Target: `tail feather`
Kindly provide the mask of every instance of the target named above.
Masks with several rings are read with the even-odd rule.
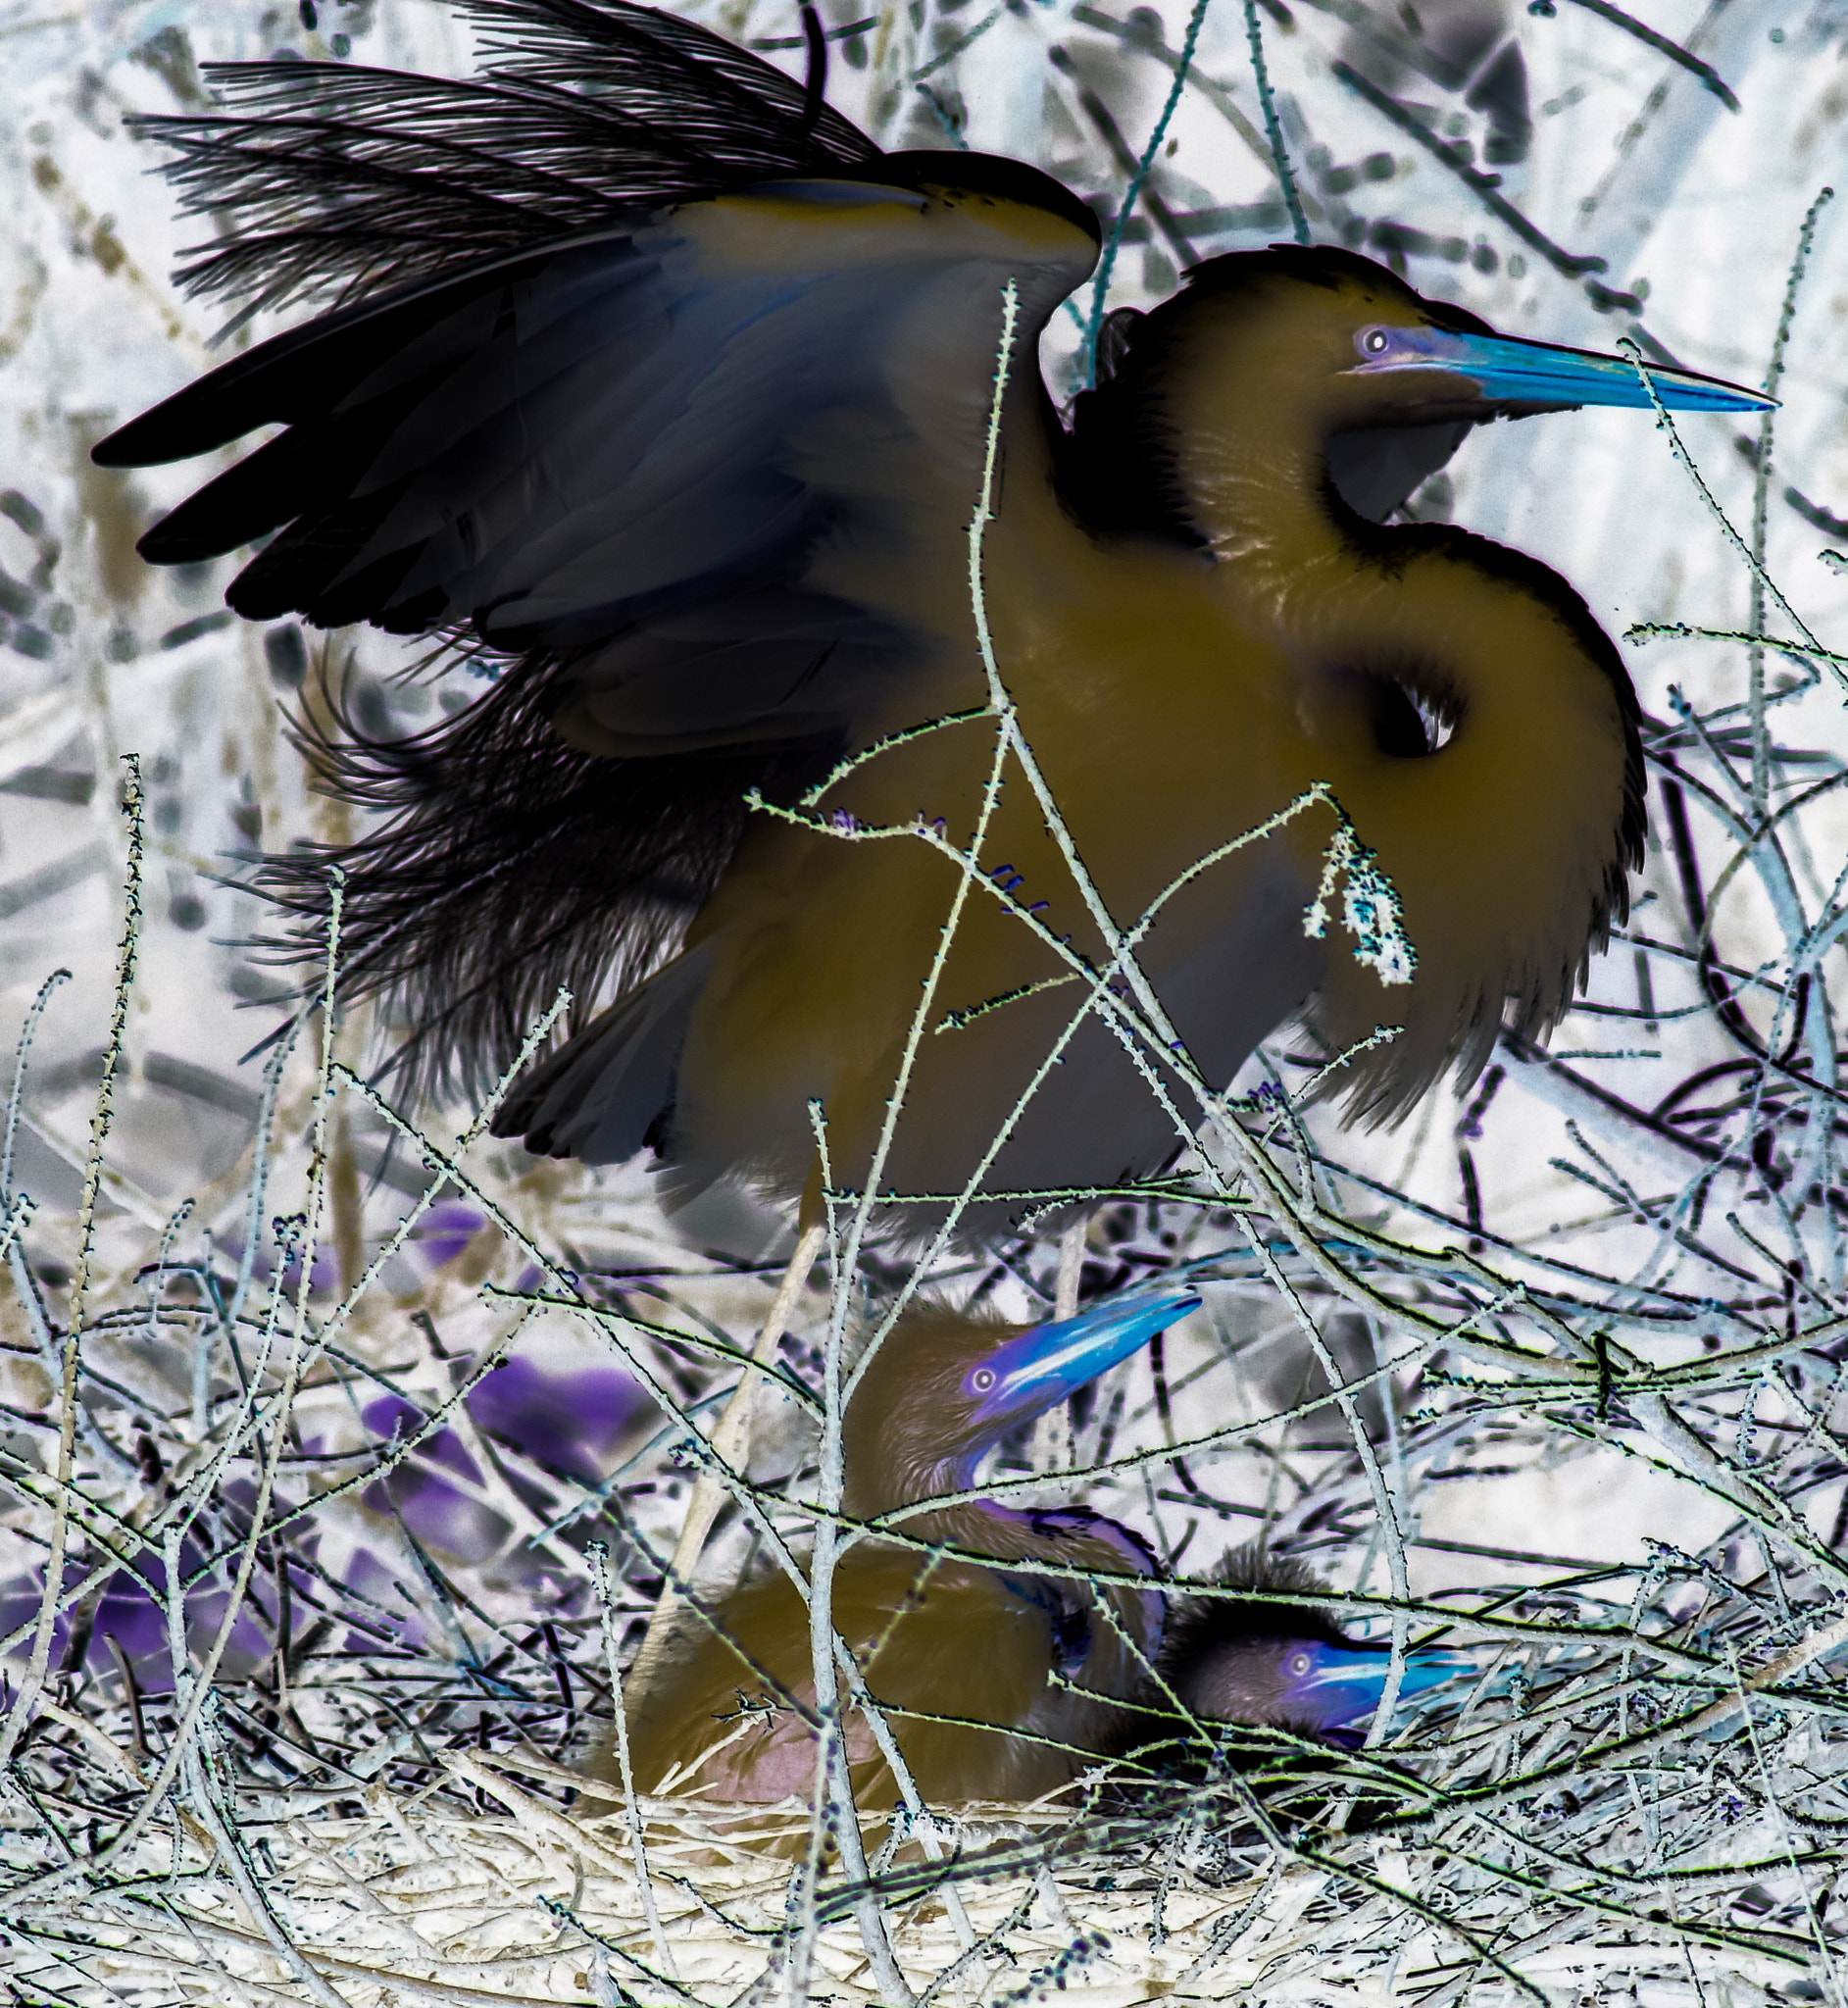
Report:
[[[305,717],[297,730],[325,787],[384,819],[349,845],[304,847],[266,859],[252,880],[285,919],[266,946],[276,961],[301,966],[324,953],[332,865],[344,871],[339,984],[343,999],[379,996],[387,1021],[410,1029],[392,1058],[392,1070],[413,1095],[477,1094],[497,1078],[563,983],[578,1001],[578,1026],[608,998],[627,990],[671,955],[685,925],[710,895],[745,828],[747,789],[756,784],[774,797],[807,782],[825,750],[757,745],[645,759],[601,758],[573,749],[550,727],[553,693],[543,677],[508,678],[459,716],[412,739],[374,739],[330,691],[331,728],[320,730]]]
[[[691,1017],[711,971],[713,944],[708,941],[676,958],[594,1021],[557,1052],[511,1097],[492,1125],[495,1135],[520,1137],[532,1154],[574,1158],[593,1164],[622,1162],[662,1140],[673,1114],[679,1057]]]

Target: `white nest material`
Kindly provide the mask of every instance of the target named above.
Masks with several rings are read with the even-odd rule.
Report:
[[[262,1824],[262,1915],[224,1878],[163,1880],[163,1859],[133,1904],[78,1901],[68,1919],[90,1983],[54,1999],[343,2002],[355,2008],[489,2003],[767,2003],[787,1998],[792,1862],[740,1844],[737,1810],[685,1801],[645,1801],[650,1878],[662,1938],[646,1917],[624,1815],[579,1817],[523,1788],[516,1772],[567,1779],[544,1764],[457,1758],[452,1775],[507,1807],[500,1817],[459,1818],[375,1787],[360,1820],[286,1814]],[[1366,1849],[1380,1886],[1369,1896],[1341,1875],[1304,1865],[1269,1867],[1222,1885],[1205,1883],[1173,1856],[1102,1875],[1098,1858],[1057,1852],[1071,1816],[1037,1808],[970,1806],[937,1830],[964,1852],[958,1920],[936,1888],[890,1912],[893,1946],[919,2002],[1021,2004],[1052,1996],[1113,2008],[1159,1999],[1287,2004],[1502,2001],[1753,2004],[1790,1997],[1791,1964],[1689,1943],[1668,1926],[1658,1933],[1511,1933],[1499,1950],[1520,1962],[1523,1990],[1417,1921],[1403,1901],[1416,1878],[1393,1848]],[[845,1917],[817,1931],[807,1999],[852,2008],[880,2002],[855,1924]],[[801,1847],[807,1809],[792,1801],[748,1823],[757,1840]],[[980,1874],[970,1859],[985,1849],[1004,1865]],[[42,1984],[52,1978],[41,1941],[33,1966]]]

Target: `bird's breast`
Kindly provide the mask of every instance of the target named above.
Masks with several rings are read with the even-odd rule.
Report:
[[[800,1188],[815,1149],[806,1105],[822,1102],[838,1183],[857,1184],[885,1124],[903,1054],[918,1032],[887,1178],[900,1193],[957,1190],[1017,1109],[992,1182],[1017,1187],[1110,1183],[1157,1169],[1182,1140],[1108,1026],[1087,1008],[1087,987],[1116,952],[1095,908],[1135,938],[1134,954],[1215,1091],[1316,983],[1316,949],[1301,927],[1334,825],[1324,809],[1260,840],[1249,834],[1323,778],[1324,753],[1301,730],[1290,656],[1225,587],[1222,568],[1154,545],[1106,551],[1012,506],[1002,514],[987,566],[997,667],[1036,774],[1029,774],[984,702],[980,665],[868,728],[880,747],[828,789],[809,826],[759,818],[687,941],[713,944],[715,973],[687,1039],[674,1123],[693,1159],[708,1136],[712,1161],[748,1165],[782,1189]],[[1134,988],[1121,973],[1107,986],[1126,1006]]]

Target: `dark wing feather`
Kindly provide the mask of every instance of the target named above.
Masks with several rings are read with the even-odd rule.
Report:
[[[779,175],[835,173],[878,158],[874,144],[825,106],[810,120],[801,84],[699,25],[624,0],[474,0],[464,9],[482,25],[492,60],[477,78],[452,80],[339,64],[285,62],[211,66],[207,72],[227,115],[141,118],[136,127],[175,151],[167,173],[181,193],[182,212],[234,221],[236,232],[192,251],[180,278],[197,294],[245,296],[243,316],[304,297],[352,297],[423,276]]]
[[[388,819],[343,852],[345,991],[391,994],[422,1084],[492,1076],[562,980],[589,1007],[646,972],[718,880],[742,827],[745,790],[794,788],[817,773],[891,684],[942,659],[961,595],[927,595],[929,614],[866,599],[857,580],[918,569],[932,544],[954,547],[973,498],[1004,280],[1021,281],[1022,352],[1094,257],[1095,224],[1062,187],[1025,168],[977,156],[884,156],[833,114],[806,119],[800,85],[690,24],[616,0],[478,0],[476,15],[520,49],[469,85],[305,64],[256,66],[231,86],[246,107],[285,116],[154,122],[193,206],[238,214],[247,230],[190,268],[196,289],[252,291],[265,304],[305,290],[345,294],[345,305],[251,350],[106,439],[96,458],[121,466],[196,456],[270,423],[287,427],[153,527],[142,549],[160,563],[192,560],[269,537],[228,594],[243,614],[461,635],[507,667],[488,696],[431,732],[399,744],[319,743],[313,752],[332,787]],[[268,887],[299,923],[283,955],[304,954],[325,911],[327,855],[309,851],[265,866]]]
[[[248,352],[118,431],[96,449],[104,464],[140,465],[208,451],[232,429],[278,422],[289,428],[209,483],[147,533],[140,548],[155,563],[196,562],[273,535],[230,586],[227,603],[253,620],[299,613],[323,628],[367,620],[396,633],[470,628],[487,648],[557,665],[553,710],[572,737],[593,751],[634,754],[841,733],[940,652],[954,615],[922,631],[891,604],[856,603],[855,558],[882,570],[957,537],[978,473],[981,415],[1006,279],[1018,276],[1033,330],[1090,266],[1090,237],[1039,210],[993,200],[961,208],[913,190],[847,182],[781,181],[684,206],[647,222],[490,262],[341,310]]]

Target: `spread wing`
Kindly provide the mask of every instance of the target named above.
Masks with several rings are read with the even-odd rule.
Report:
[[[401,289],[263,343],[121,429],[96,450],[106,465],[141,465],[198,455],[267,424],[287,428],[168,515],[141,542],[150,562],[187,564],[271,538],[235,578],[227,603],[255,621],[298,613],[323,628],[366,621],[403,634],[468,626],[488,649],[545,661],[560,728],[588,751],[638,754],[842,730],[943,639],[911,630],[888,586],[893,563],[916,571],[960,534],[974,489],[1006,281],[1016,279],[1032,328],[1089,271],[1094,241],[1068,213],[979,190],[810,180],[763,184]]]
[[[416,274],[256,347],[125,427],[95,449],[104,465],[141,466],[210,453],[267,425],[284,427],[150,529],[141,550],[154,563],[189,562],[260,544],[226,597],[245,616],[461,636],[505,666],[485,697],[426,735],[382,746],[351,733],[322,755],[338,787],[387,820],[344,853],[347,991],[393,993],[425,1080],[492,1074],[562,980],[587,1003],[643,971],[710,890],[737,839],[746,788],[792,784],[820,770],[898,679],[924,678],[955,643],[962,533],[976,488],[1006,282],[1021,293],[1020,355],[1095,260],[1096,224],[1061,185],[1019,164],[971,155],[879,155],[842,121],[803,109],[801,88],[738,51],[624,0],[495,0],[491,15],[557,18],[661,47],[601,98],[490,72],[495,106],[450,105],[434,130],[417,93],[487,91],[413,78],[272,78],[267,90],[344,92],[338,148],[313,121],[169,122],[186,173],[272,222],[277,186],[304,200],[318,159],[354,183],[301,230],[278,229],[195,267],[204,285]],[[635,186],[574,196],[565,231],[540,227],[559,161],[584,162],[583,123],[612,106],[628,121],[621,168]],[[311,939],[325,907],[325,856],[270,860],[268,884]],[[444,148],[462,154],[490,253],[456,262],[464,205],[439,169]],[[495,211],[482,132],[510,146],[508,215]],[[1030,367],[1013,396],[1020,424],[1054,424]],[[421,204],[447,253],[433,273],[416,243]],[[552,153],[519,138],[519,119],[544,122]],[[624,109],[652,90],[652,126]]]

